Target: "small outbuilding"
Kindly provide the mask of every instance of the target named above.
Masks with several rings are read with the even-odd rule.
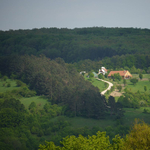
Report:
[[[108,74],[108,78],[111,78],[112,75],[119,73],[123,80],[124,79],[128,79],[132,77],[132,76],[128,70],[123,70],[125,71],[112,71]]]

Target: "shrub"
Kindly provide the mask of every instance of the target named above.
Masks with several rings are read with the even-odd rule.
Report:
[[[12,85],[9,83],[8,82],[7,87],[10,87]]]
[[[115,87],[113,85],[111,88],[111,91],[114,91]]]
[[[122,86],[120,85],[118,85],[117,88],[119,91],[120,93],[122,89]]]
[[[11,79],[16,79],[17,77],[17,75],[14,75],[13,72],[10,76]]]
[[[104,76],[101,74],[99,74],[98,77],[100,79],[104,79]]]
[[[3,98],[4,97],[4,93],[0,93],[0,98]]]
[[[143,112],[144,113],[148,114],[149,112],[148,113],[149,110],[148,109],[144,109]]]
[[[145,84],[144,89],[146,93],[147,90],[147,86]]]
[[[9,78],[7,76],[3,76],[3,80],[5,81]]]
[[[138,81],[138,79],[136,78],[131,78],[130,81],[132,84],[133,82],[133,86],[134,84],[135,86]]]
[[[35,102],[31,102],[31,103],[28,108],[29,110],[35,108],[36,108],[36,103]]]
[[[16,83],[18,87],[25,85],[24,84],[22,81],[18,80],[16,80]]]

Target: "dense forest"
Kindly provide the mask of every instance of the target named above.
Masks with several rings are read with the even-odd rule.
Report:
[[[71,63],[76,62],[87,59],[94,60],[98,61],[106,58],[104,62],[108,64],[114,59],[119,59],[118,56],[122,56],[121,60],[122,66],[132,67],[134,65],[138,68],[142,67],[146,64],[147,68],[147,62],[150,56],[150,50],[149,52],[150,44],[150,29],[121,28],[112,28],[96,27],[91,28],[80,28],[70,29],[64,28],[60,29],[56,28],[45,28],[29,30],[20,30],[0,31],[0,55],[3,56],[14,54],[24,55],[24,54],[40,56],[38,55],[43,54],[47,57],[53,59],[59,57],[63,58],[66,62]],[[139,62],[137,62],[141,54],[143,55]],[[109,60],[107,59],[114,56],[117,56]],[[112,65],[116,65],[115,63]]]
[[[84,80],[82,76],[71,66],[66,64],[65,63],[61,58],[58,58],[54,60],[50,60],[44,56],[38,57],[34,56],[30,56],[24,55],[26,56],[12,56],[2,59],[1,58],[0,68],[2,73],[10,77],[13,73],[16,77],[16,78],[21,80],[27,84],[31,90],[35,90],[37,93],[37,95],[43,95],[47,96],[52,103],[53,104],[57,104],[66,105],[67,107],[65,113],[69,113],[69,116],[74,116],[78,115],[87,117],[100,118],[105,114],[105,108],[104,104],[105,102],[105,98],[100,95],[98,88],[94,87],[90,82]]]
[[[45,139],[52,141],[57,145],[61,146],[58,142],[68,135],[75,135],[76,137],[80,134],[86,137],[91,136],[101,129],[97,127],[90,129],[86,128],[78,129],[72,129],[69,122],[64,117],[80,117],[96,119],[101,119],[110,118],[116,120],[116,130],[109,127],[105,129],[110,137],[110,141],[113,142],[113,138],[116,134],[120,134],[121,137],[128,133],[129,126],[123,126],[122,118],[124,114],[122,107],[129,108],[138,108],[142,106],[149,106],[149,94],[137,93],[133,93],[126,89],[126,93],[115,102],[115,98],[111,96],[106,99],[106,97],[100,94],[99,89],[95,87],[78,72],[84,70],[88,72],[94,71],[97,72],[100,67],[104,66],[110,70],[113,69],[125,69],[131,71],[131,73],[150,73],[150,29],[120,28],[114,28],[94,27],[92,28],[80,28],[70,29],[64,28],[60,29],[54,28],[46,28],[27,30],[18,30],[0,31],[0,77],[3,87],[11,87],[11,84],[7,80],[8,78],[15,82],[16,86],[20,89],[13,89],[12,91],[0,92],[0,134],[2,135],[0,138],[0,145],[2,149],[38,149],[39,144],[44,144]],[[31,98],[35,96],[40,96],[48,100],[47,101],[43,108],[39,109],[36,103],[32,102],[26,110],[25,106],[19,101],[23,97]],[[140,97],[142,97],[144,102],[139,105]],[[138,99],[135,101],[134,97]]]

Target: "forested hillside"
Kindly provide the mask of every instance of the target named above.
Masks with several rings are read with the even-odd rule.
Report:
[[[100,130],[100,126],[93,126],[93,128],[83,127],[81,129],[73,128],[68,120],[72,117],[77,118],[82,117],[100,121],[105,120],[114,122],[115,130],[113,127],[105,125],[107,133],[110,137],[110,142],[113,142],[113,138],[115,134],[119,134],[123,137],[128,133],[129,125],[125,127],[124,120],[125,120],[123,107],[132,108],[136,109],[142,106],[149,106],[149,95],[145,93],[132,93],[131,90],[126,90],[123,96],[116,102],[114,97],[108,95],[107,99],[101,95],[98,88],[92,85],[92,78],[88,78],[91,82],[85,79],[79,72],[84,70],[93,74],[92,70],[97,72],[100,67],[105,66],[108,70],[115,69],[128,70],[132,73],[150,73],[150,29],[116,28],[92,27],[94,28],[69,29],[65,28],[61,29],[53,28],[47,28],[28,30],[4,31],[0,31],[0,87],[2,91],[0,91],[0,136],[0,147],[3,149],[37,149],[39,144],[44,144],[44,140],[52,141],[57,145],[59,145],[59,141],[63,140],[62,138],[68,135],[73,135],[77,136],[81,134],[86,137],[95,134]],[[43,106],[32,101],[33,97],[40,97],[45,99]],[[27,107],[22,103],[21,98],[27,98],[31,99],[29,106]],[[144,110],[145,115],[150,115],[147,109]],[[142,100],[147,102],[139,104],[141,98]],[[8,91],[6,89],[9,88],[13,90]],[[67,121],[64,117],[69,118]],[[55,147],[55,146],[52,142],[52,146]]]
[[[20,79],[28,85],[29,85],[29,88],[36,91],[38,95],[44,95],[48,97],[50,102],[57,104],[64,105],[66,106],[65,110],[65,114],[69,116],[80,116],[96,118],[103,118],[105,115],[106,108],[104,104],[106,99],[99,94],[99,89],[95,87],[89,82],[84,80],[83,76],[78,73],[72,66],[67,64],[60,58],[54,60],[50,60],[44,56],[39,57],[26,55],[24,56],[12,56],[4,58],[4,57],[1,58],[0,67],[1,73],[10,77],[14,75],[18,79]]]
[[[63,58],[67,62],[76,62],[87,59],[94,60],[100,60],[106,57],[110,57],[115,56],[114,60],[115,59],[122,55],[123,60],[123,65],[130,67],[130,65],[134,65],[138,67],[143,67],[140,60],[138,65],[136,61],[141,54],[143,54],[142,59],[149,58],[150,52],[150,30],[148,29],[121,28],[112,28],[96,27],[91,28],[82,28],[70,29],[64,28],[60,29],[54,28],[47,28],[28,30],[20,30],[12,31],[14,30],[6,31],[0,31],[0,55],[3,56],[14,54],[22,55],[27,54],[31,55],[32,54],[37,56],[43,53],[47,57],[53,59],[59,57]],[[129,64],[129,62],[125,63],[128,58],[132,53],[132,58],[129,60],[133,62]],[[108,60],[107,63],[111,64]]]

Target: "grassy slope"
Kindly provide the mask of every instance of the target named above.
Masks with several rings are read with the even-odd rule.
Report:
[[[109,119],[101,119],[99,120],[87,118],[77,117],[73,117],[75,118],[68,118],[68,119],[70,122],[73,128],[78,128],[86,126],[87,127],[91,128],[95,126],[99,127],[104,128],[108,126],[112,126],[113,127],[115,126],[115,122],[113,120]]]
[[[10,91],[14,89],[19,89],[19,87],[16,87],[16,83],[15,80],[8,79],[5,81],[1,80],[0,83],[0,92],[2,93],[3,92]],[[7,87],[8,82],[9,83],[12,85],[9,87]],[[2,85],[5,84],[5,86]]]
[[[110,119],[102,119],[98,120],[85,118],[79,117],[75,117],[73,118],[68,118],[69,122],[70,121],[73,128],[78,128],[86,126],[87,127],[91,128],[95,126],[97,126],[103,128],[103,129],[108,126],[111,126],[115,128],[116,126],[116,122],[112,119],[108,118]],[[125,112],[123,119],[124,121],[124,125],[132,125],[134,121],[135,118],[140,119],[149,124],[150,124],[150,120],[149,118],[150,114],[147,114],[143,113],[144,108],[149,109],[149,113],[150,112],[150,108],[146,107],[141,107],[140,109],[126,108],[124,108]]]
[[[18,99],[22,102],[21,103],[25,105],[25,108],[29,108],[27,107],[29,106],[31,102],[35,102],[39,109],[42,108],[43,108],[43,107],[47,101],[47,99],[46,99],[41,96],[33,96],[35,97],[25,98],[25,97]],[[6,81],[2,81],[1,79],[0,84],[0,93],[6,92],[7,91],[11,91],[15,89],[19,89],[21,87],[16,87],[16,81],[15,80],[7,79]],[[7,87],[7,83],[9,83],[12,85],[9,87]],[[5,86],[3,86],[3,83],[5,83]]]
[[[150,84],[149,77],[150,79],[150,74],[143,74],[143,78],[141,81],[140,78],[138,82],[135,86],[129,81],[131,80],[127,80],[127,86],[126,86],[129,90],[130,88],[132,92],[137,92],[139,90],[141,92],[145,92],[144,90],[144,86],[146,85],[147,87],[147,91],[146,91],[148,94],[150,91]],[[137,74],[133,74],[133,77],[138,78],[139,78],[139,75]]]
[[[45,105],[47,101],[48,100],[40,96],[33,96],[35,97],[25,98],[24,97],[20,99],[21,103],[24,104],[26,109],[28,108],[28,106],[32,103],[30,102],[35,102],[39,109],[42,108],[43,108],[44,104]]]
[[[133,120],[136,118],[140,119],[149,124],[150,124],[150,118],[149,120],[150,114],[147,114],[143,113],[143,111],[145,108],[149,110],[150,113],[150,108],[148,107],[141,107],[140,109],[126,108],[124,108],[125,111],[124,122],[127,126],[128,125],[132,124]]]
[[[106,89],[108,87],[105,87],[105,83],[101,81],[96,79],[97,78],[93,78],[91,79],[86,77],[86,75],[84,76],[85,80],[86,80],[90,81],[94,86],[99,88],[100,92]]]

